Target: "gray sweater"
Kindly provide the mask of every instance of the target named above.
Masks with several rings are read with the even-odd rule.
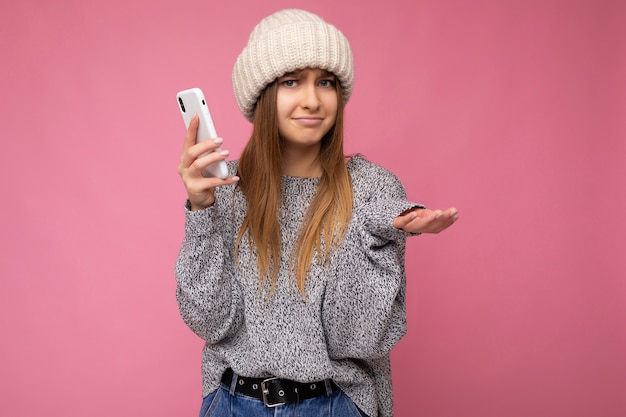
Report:
[[[284,202],[281,215],[282,247],[283,253],[275,292],[269,297],[269,285],[259,290],[255,252],[250,250],[246,237],[241,241],[237,266],[234,257],[235,240],[244,216],[246,204],[243,194],[233,185],[216,188],[215,203],[211,208],[193,212],[186,208],[185,236],[175,269],[178,302],[183,321],[206,342],[202,360],[203,396],[218,388],[223,371],[230,366],[237,374],[250,377],[272,376],[305,382],[332,378],[369,417],[393,415],[390,359],[389,352],[406,332],[404,260],[406,233],[391,226],[393,219],[404,210],[418,205],[407,201],[404,187],[392,173],[356,154],[347,164],[351,176],[354,194],[353,214],[344,242],[333,254],[329,264],[312,263],[306,282],[306,300],[302,297],[294,281],[289,255],[297,237],[297,231],[305,211],[317,188],[318,178],[283,177]],[[229,161],[229,171],[234,174],[237,164]]]

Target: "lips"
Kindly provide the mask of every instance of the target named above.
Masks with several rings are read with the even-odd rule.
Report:
[[[319,117],[297,117],[292,119],[293,120],[297,123],[307,126],[315,126],[319,125],[323,122],[323,118]]]

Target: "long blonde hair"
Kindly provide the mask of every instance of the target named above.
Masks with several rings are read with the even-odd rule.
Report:
[[[273,81],[262,93],[255,107],[253,132],[239,160],[238,173],[240,179],[238,186],[246,197],[247,211],[236,240],[235,254],[237,254],[242,239],[246,234],[251,247],[255,247],[258,257],[257,264],[260,289],[269,279],[271,287],[270,294],[274,291],[278,276],[281,256],[281,233],[279,220],[282,197],[281,141],[278,130],[276,113],[277,83]],[[335,82],[338,104],[335,124],[322,139],[319,160],[323,170],[316,193],[305,214],[291,258],[296,284],[302,295],[306,298],[305,289],[306,276],[316,252],[320,262],[327,262],[333,249],[342,243],[352,214],[353,190],[343,151],[343,113],[344,105],[340,83]]]

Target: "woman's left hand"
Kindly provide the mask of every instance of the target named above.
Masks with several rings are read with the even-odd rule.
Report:
[[[447,211],[416,208],[400,215],[394,219],[393,224],[394,227],[409,233],[439,233],[453,224],[459,217],[458,210],[450,207]]]

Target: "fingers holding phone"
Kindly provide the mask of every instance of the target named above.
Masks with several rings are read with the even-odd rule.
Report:
[[[205,177],[216,177],[209,172],[209,165],[220,165],[224,163],[225,158],[228,154],[228,151],[222,150],[220,147],[223,141],[222,138],[216,137],[210,138],[200,141],[196,140],[198,130],[199,118],[196,114],[191,119],[185,137],[182,155],[179,168],[191,168],[192,164],[202,165],[200,174]],[[219,176],[224,180],[227,175],[227,169],[226,172]]]
[[[224,161],[229,152],[222,149],[216,150],[221,144],[221,137],[214,140],[202,142],[198,144],[194,144],[190,147],[185,146],[181,157],[181,161],[178,168],[178,172],[185,186],[191,206],[191,210],[197,210],[209,207],[214,203],[214,189],[219,186],[233,184],[240,179],[235,176],[228,176],[224,179],[212,176],[207,178],[203,173],[207,167]]]

